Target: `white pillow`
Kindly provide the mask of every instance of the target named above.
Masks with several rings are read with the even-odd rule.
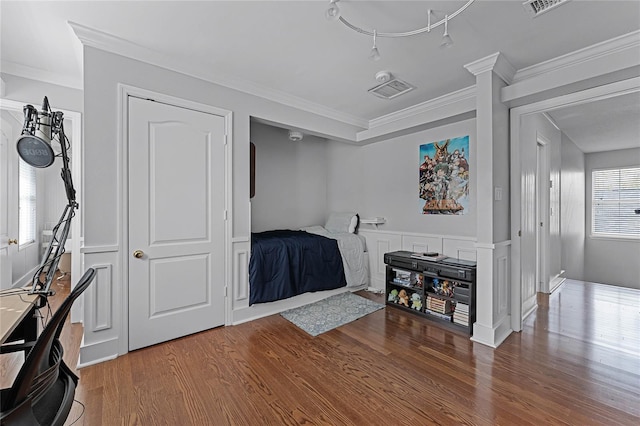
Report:
[[[331,213],[325,225],[325,229],[329,232],[334,233],[356,233],[359,223],[359,216],[354,213]]]

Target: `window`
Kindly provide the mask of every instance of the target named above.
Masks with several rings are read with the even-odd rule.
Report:
[[[20,159],[19,163],[19,246],[25,245],[35,242],[36,232],[36,170]]]
[[[624,237],[629,238],[640,238],[640,167],[618,169],[596,170],[592,171],[592,236]]]

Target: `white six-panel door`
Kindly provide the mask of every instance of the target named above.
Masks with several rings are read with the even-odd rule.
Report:
[[[225,121],[223,117],[142,99],[129,97],[129,349],[133,350],[222,325],[225,319],[225,259]]]

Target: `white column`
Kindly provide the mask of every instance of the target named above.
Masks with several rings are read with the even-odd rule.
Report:
[[[509,242],[506,238],[509,232],[508,215],[508,173],[503,172],[509,168],[508,155],[509,136],[508,131],[508,108],[500,102],[500,89],[515,75],[515,70],[498,52],[465,66],[476,78],[476,112],[477,134],[476,164],[477,216],[477,244],[476,321],[474,325],[472,340],[496,348],[511,332],[508,310],[508,288]]]

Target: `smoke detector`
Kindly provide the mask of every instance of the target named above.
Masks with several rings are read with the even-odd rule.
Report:
[[[522,4],[525,9],[532,17],[536,17],[562,4],[566,3],[571,0],[528,0],[522,3]]]
[[[380,83],[384,83],[390,80],[392,76],[392,75],[390,72],[386,71],[380,71],[375,75],[375,79]]]
[[[289,139],[294,142],[299,141],[303,139],[303,133],[299,131],[290,130],[289,133]]]

